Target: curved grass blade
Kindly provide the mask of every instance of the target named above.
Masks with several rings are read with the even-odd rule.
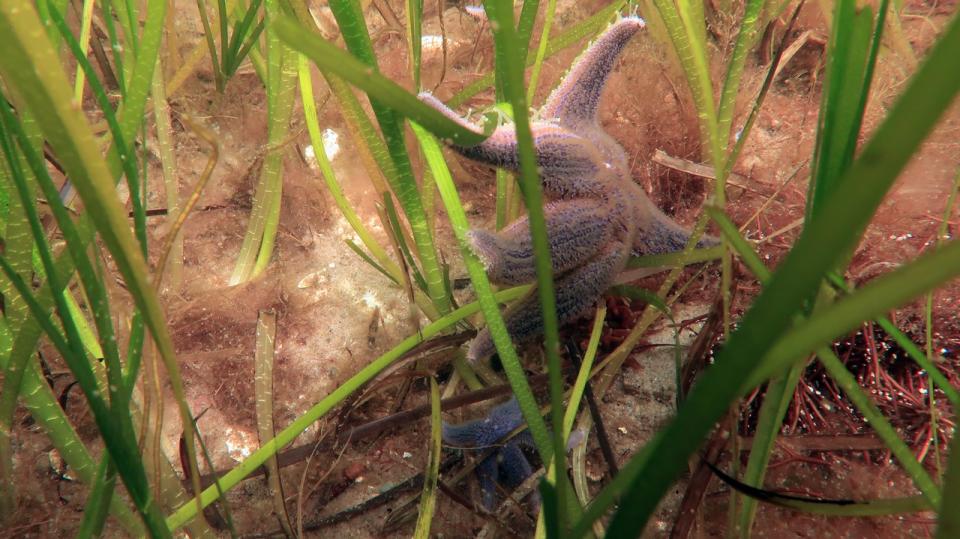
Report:
[[[272,311],[259,311],[257,324],[255,356],[255,394],[257,429],[261,443],[275,437],[273,414],[273,368],[275,353],[276,313]],[[284,500],[285,500],[276,455],[266,461],[267,476],[273,496],[273,510],[282,528],[288,537],[295,537],[291,527]]]
[[[960,506],[960,452],[953,446],[949,456],[949,463],[945,479],[944,492],[944,498],[942,504],[938,509],[939,519],[935,537],[939,539],[949,539],[960,535],[960,511],[955,510]],[[954,414],[959,411],[954,407]]]
[[[108,455],[101,456],[101,462],[84,508],[83,517],[76,537],[83,539],[101,536],[107,515],[109,505],[113,498],[116,481],[116,471]]]
[[[440,393],[436,380],[430,376],[431,416],[431,429],[430,446],[427,469],[424,475],[423,488],[416,527],[413,535],[414,539],[428,539],[430,535],[430,529],[436,506],[437,486],[440,462],[442,454],[441,435]]]
[[[282,162],[292,114],[296,87],[296,54],[278,39],[275,32],[267,30],[267,77],[266,84],[268,108],[268,149],[262,165],[247,229],[230,282],[232,286],[258,276],[266,267],[272,255],[279,220],[283,182]],[[281,12],[277,2],[269,0],[266,4],[267,19],[271,20]]]

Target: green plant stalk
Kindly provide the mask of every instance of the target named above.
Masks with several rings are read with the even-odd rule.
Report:
[[[935,381],[932,376],[928,382],[928,399],[930,411],[932,438],[935,454],[935,461],[938,476],[942,476],[939,439],[939,414],[936,406]],[[958,170],[948,197],[934,244],[935,248],[941,246],[944,239],[948,237],[948,225],[955,201],[960,190],[960,168]],[[933,310],[934,296],[932,292],[927,294],[924,307],[925,329],[925,338],[926,358],[934,358],[933,345]],[[960,403],[955,403],[951,400],[952,406],[957,407]],[[934,369],[938,375],[940,370]]]
[[[407,338],[392,349],[371,362],[283,430],[273,439],[265,442],[255,451],[235,468],[220,478],[219,483],[223,492],[227,492],[260,466],[269,458],[282,448],[291,442],[313,423],[324,416],[338,404],[381,372],[396,360],[419,344],[452,328],[460,321],[480,311],[480,305],[474,302],[456,310],[423,327],[421,331]],[[167,525],[172,530],[176,530],[198,514],[198,505],[201,510],[217,498],[217,486],[212,486],[204,490],[198,498],[182,506],[174,513],[167,518]],[[499,302],[515,300],[530,291],[530,286],[521,286],[498,292],[494,297]]]
[[[234,29],[229,41],[229,46],[224,49],[223,58],[223,68],[226,76],[231,78],[256,43],[265,26],[265,22],[262,18],[251,32],[250,29],[263,0],[253,0],[244,13],[242,19],[235,23]],[[234,13],[242,7],[238,5]]]
[[[196,0],[198,10],[204,31],[203,33],[208,50],[208,54],[211,60],[215,80],[215,84],[217,91],[222,93],[225,87],[224,76],[222,69],[222,64],[220,60],[214,39],[214,33],[211,27],[207,11],[206,0]],[[226,42],[221,39],[221,48],[226,48]],[[221,29],[226,30],[222,23],[226,21],[221,21]]]
[[[88,497],[80,527],[77,533],[77,538],[84,539],[101,536],[103,528],[108,512],[109,505],[113,498],[116,479],[116,471],[108,455],[103,455],[96,476]]]
[[[406,0],[407,29],[408,55],[414,91],[419,91],[421,87],[421,67],[422,45],[422,30],[423,0]]]
[[[792,317],[818,288],[824,275],[854,244],[897,175],[953,99],[960,85],[960,71],[952,69],[954,51],[960,48],[960,18],[955,17],[948,25],[907,88],[826,203],[820,218],[809,224],[764,291],[747,313],[706,377],[694,389],[676,417],[648,447],[639,459],[623,470],[631,486],[621,502],[632,511],[628,520],[623,512],[613,518],[610,533],[634,535],[644,525],[656,502],[685,465],[687,459],[726,408],[740,392],[740,388],[728,386],[730,381],[758,371],[766,375],[761,381],[784,367],[766,360],[758,367],[755,358],[765,356],[791,324]],[[600,504],[594,503],[578,524],[576,531],[586,530],[613,502],[616,487],[611,486]],[[911,292],[922,293],[936,284],[923,277],[927,288],[910,286]],[[932,268],[938,278],[945,279],[944,268]],[[946,262],[941,258],[951,247],[944,247],[937,259]],[[801,349],[794,348],[788,357],[795,358]],[[776,367],[770,372],[762,372],[769,367]]]
[[[276,96],[276,105],[271,114],[268,138],[272,147],[264,161],[263,175],[267,181],[266,198],[267,206],[262,240],[251,277],[256,277],[266,269],[272,255],[279,223],[282,191],[282,160],[284,148],[282,143],[287,137],[294,104],[297,84],[296,67],[296,53],[278,41],[277,45],[282,47],[282,66],[279,75],[279,84]]]
[[[430,377],[431,413],[431,433],[427,467],[425,471],[423,489],[419,506],[419,513],[415,530],[413,535],[414,539],[429,539],[431,524],[435,513],[439,467],[442,454],[440,392],[435,378]]]
[[[376,95],[368,94],[373,111],[378,121],[397,174],[395,177],[387,176],[388,181],[402,208],[409,224],[431,300],[441,313],[449,312],[452,304],[443,285],[443,274],[439,264],[434,240],[430,233],[430,227],[415,180],[404,138],[401,114],[407,114],[402,110],[391,109],[389,103],[382,103]],[[366,66],[365,71],[372,74],[378,71],[377,61],[359,4],[346,0],[336,0],[330,3],[331,10],[337,20],[349,51]],[[402,92],[412,98],[410,94]]]
[[[114,23],[115,18],[112,0],[102,0],[101,6],[103,19],[105,24],[110,42],[110,46],[114,61],[114,68],[118,86],[118,91],[124,99],[127,91],[126,85],[127,74],[126,72],[129,68],[129,62],[125,62],[123,58],[123,49],[118,38]]]
[[[841,174],[853,161],[872,78],[873,69],[880,43],[888,0],[881,2],[871,37],[872,11],[867,7],[855,13],[855,1],[845,0],[837,3],[831,39],[826,83],[820,110],[817,140],[814,153],[810,187],[808,191],[806,216],[808,220],[818,213],[819,209],[835,188]]]
[[[671,0],[653,0],[666,27],[667,31],[685,74],[697,109],[702,141],[707,147],[713,167],[719,171],[724,162],[723,145],[718,131],[717,118],[710,78],[706,48],[704,21],[702,14],[702,6],[691,0],[682,0],[679,7]],[[722,199],[716,202],[722,203]]]
[[[523,0],[521,11],[518,19],[516,31],[517,41],[519,51],[529,51],[531,39],[537,16],[540,0]]]
[[[488,0],[485,4],[487,14],[490,19],[496,48],[504,52],[500,57],[504,62],[502,86],[505,97],[512,107],[520,164],[520,184],[527,210],[534,253],[537,282],[536,288],[543,315],[544,329],[544,347],[546,351],[547,369],[550,382],[551,419],[553,426],[552,454],[543,454],[545,466],[552,464],[563,479],[554,482],[560,518],[558,525],[560,530],[567,530],[568,518],[568,503],[573,503],[579,509],[576,498],[572,496],[566,476],[567,470],[562,432],[563,416],[562,396],[563,392],[562,368],[559,356],[559,333],[551,258],[543,209],[542,188],[539,181],[534,143],[530,129],[527,104],[525,98],[523,66],[520,59],[511,52],[517,50],[518,42],[513,23],[512,3],[506,0]]]
[[[750,456],[742,480],[745,484],[758,487],[762,484],[771,455],[785,415],[806,365],[800,362],[770,381],[764,394],[764,400],[761,406],[753,443],[750,450]],[[750,536],[757,505],[757,499],[742,495],[737,522],[740,537],[746,538]]]
[[[254,383],[255,387],[256,417],[258,436],[261,442],[275,438],[273,414],[274,409],[273,382],[273,370],[275,354],[276,313],[272,311],[259,311],[256,334],[255,363],[255,374]],[[276,455],[266,461],[267,476],[273,496],[273,511],[285,533],[290,537],[294,537],[284,501],[284,495]]]
[[[556,7],[556,0],[548,0],[544,23],[537,49],[530,76],[526,99],[528,103],[533,103],[538,85],[541,69],[546,56],[549,42],[549,35],[553,25]]]
[[[84,0],[82,6],[80,26],[80,37],[79,41],[84,52],[84,56],[86,56],[86,51],[89,44],[90,31],[92,24],[92,17],[94,4],[94,0]],[[75,102],[82,103],[83,99],[83,92],[85,77],[84,71],[78,70],[75,77],[74,94]]]
[[[960,498],[960,451],[952,450],[949,454],[949,462],[944,482],[944,498],[941,507],[936,508],[938,512],[938,524],[935,537],[939,539],[949,539],[960,535],[960,511],[956,511]],[[954,407],[954,414],[960,411]]]
[[[764,0],[749,0],[745,3],[743,16],[740,23],[740,27],[728,65],[720,96],[717,118],[718,125],[717,132],[723,138],[722,142],[726,147],[730,136],[733,117],[737,96],[739,92],[746,58],[756,41],[759,17],[766,3]],[[728,160],[730,156],[729,150],[727,156]]]
[[[597,352],[606,314],[606,304],[601,304],[596,310],[594,321],[586,350],[578,374],[571,391],[563,421],[563,437],[564,441],[568,440],[586,387]],[[581,498],[581,502],[587,501]]]
[[[298,73],[306,124],[308,132],[324,182],[335,203],[363,244],[373,257],[395,281],[399,281],[400,269],[389,257],[384,249],[368,230],[345,197],[333,170],[325,149],[317,120],[317,114],[311,78],[305,56],[299,54]]]
[[[259,180],[254,196],[253,207],[236,265],[230,279],[230,285],[236,285],[255,277],[264,270],[272,254],[279,217],[282,189],[282,164],[285,147],[282,143],[287,137],[292,110],[295,85],[296,59],[292,52],[279,39],[271,27],[267,31],[267,73],[268,131],[267,154],[263,161]],[[267,0],[265,4],[266,15],[268,22],[279,16],[280,10],[277,0]]]
[[[158,153],[160,158],[162,175],[164,183],[168,216],[176,216],[180,214],[182,205],[180,201],[179,189],[170,118],[170,111],[167,101],[162,64],[158,58],[158,68],[155,72],[152,83],[152,89]],[[167,275],[165,280],[173,290],[178,290],[182,281],[183,255],[183,234],[177,234],[173,241],[168,261],[164,267],[159,267],[155,270]]]

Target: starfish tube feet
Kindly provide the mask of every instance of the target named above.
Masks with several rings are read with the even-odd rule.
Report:
[[[556,280],[556,303],[558,322],[563,325],[583,316],[609,286],[618,272],[623,268],[626,260],[626,246],[620,243],[612,243],[591,260],[557,279]],[[505,321],[508,332],[516,345],[524,344],[533,340],[543,333],[543,320],[539,298],[534,291],[509,307],[505,315]],[[473,363],[493,354],[496,350],[488,326],[479,332],[468,348],[467,359]]]
[[[560,200],[547,205],[544,210],[551,253],[552,267],[555,274],[563,274],[588,260],[612,238],[615,232],[614,213],[601,201],[594,199]],[[528,219],[524,217],[514,222],[496,234],[477,230],[469,231],[468,238],[472,249],[482,261],[491,280],[498,284],[517,285],[527,283],[536,279],[535,260]]]
[[[557,120],[563,125],[569,126],[584,123],[595,123],[601,93],[615,61],[633,35],[646,25],[640,17],[631,16],[621,19],[604,32],[577,60],[562,82],[550,95],[539,115],[542,120]]]

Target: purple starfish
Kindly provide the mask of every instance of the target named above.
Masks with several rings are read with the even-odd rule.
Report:
[[[660,211],[632,179],[624,149],[600,127],[597,117],[600,96],[618,55],[632,36],[646,25],[640,17],[630,16],[618,20],[581,55],[531,123],[543,190],[549,201],[544,210],[556,283],[558,320],[563,325],[586,314],[623,268],[631,254],[663,254],[683,249],[691,233]],[[528,219],[524,216],[497,233],[474,230],[469,233],[470,246],[483,262],[492,282],[513,285],[535,281],[535,266]],[[515,129],[511,124],[499,126],[487,140],[472,147],[452,146],[456,151],[473,160],[514,171],[520,169]],[[543,322],[539,303],[534,293],[509,308],[504,316],[509,333],[516,344],[532,341],[542,334]],[[489,332],[485,327],[471,343],[467,357],[473,362],[491,355],[496,351]],[[480,127],[464,119],[430,94],[422,93],[419,98],[463,126],[480,134]],[[716,244],[715,238],[700,239],[698,248]]]

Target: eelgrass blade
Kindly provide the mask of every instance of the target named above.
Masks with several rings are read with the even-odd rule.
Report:
[[[225,84],[221,59],[214,40],[214,33],[209,20],[209,15],[207,11],[206,0],[196,0],[199,15],[203,28],[204,39],[207,46],[213,69],[216,87],[218,92],[223,92]],[[225,41],[221,40],[221,47],[224,47]],[[220,21],[222,26],[225,21]]]
[[[746,0],[744,7],[744,12],[740,20],[740,27],[730,57],[720,95],[717,116],[718,127],[717,131],[719,136],[723,137],[722,144],[727,146],[732,124],[736,99],[739,92],[746,59],[756,40],[761,12],[766,3],[764,0]],[[728,159],[731,154],[727,151]]]
[[[868,5],[858,10],[853,0],[842,0],[837,2],[828,56],[827,72],[820,113],[816,144],[813,158],[811,180],[807,198],[807,219],[812,218],[834,190],[841,175],[853,160],[872,79],[872,74],[881,38],[888,0],[881,1],[875,25],[872,11]]]
[[[236,23],[229,41],[229,45],[226,49],[223,62],[225,75],[229,77],[234,74],[253,45],[255,45],[264,27],[264,21],[262,17],[251,33],[250,28],[263,1],[264,0],[253,0],[247,8],[242,20]]]
[[[178,177],[176,171],[176,163],[170,113],[164,81],[163,64],[158,58],[158,67],[154,74],[152,85],[152,96],[154,107],[154,118],[157,142],[157,151],[160,161],[168,216],[176,216],[180,214],[182,205],[180,198]],[[161,251],[161,258],[166,257],[167,261],[158,263],[155,270],[159,276],[165,276],[165,280],[173,290],[178,290],[182,282],[183,256],[183,234],[174,234],[171,230],[169,239],[170,253],[165,256],[165,251]]]
[[[640,531],[663,493],[684,467],[690,455],[731,403],[745,389],[738,381],[748,377],[754,385],[788,365],[804,347],[794,347],[784,351],[785,360],[776,363],[767,356],[759,366],[756,359],[772,354],[773,346],[791,342],[782,336],[806,299],[816,292],[824,276],[853,246],[894,180],[960,89],[960,70],[954,69],[956,51],[960,46],[960,17],[955,16],[947,26],[904,92],[826,202],[818,219],[809,224],[766,288],[757,299],[710,369],[695,387],[675,418],[617,477],[627,476],[631,485],[622,498],[622,507],[630,507],[630,513],[618,512],[611,523],[610,534],[614,537],[634,536]],[[949,269],[929,263],[950,264],[950,256],[960,256],[960,247],[948,246],[926,259],[910,265],[909,282],[898,271],[895,285],[908,285],[903,294],[919,294],[952,276]],[[615,481],[586,512],[574,531],[582,533],[609,508],[622,483]],[[877,297],[875,283],[871,295],[857,294],[870,300],[869,309],[861,305],[847,316],[860,320],[888,306],[889,302]],[[831,339],[843,326],[833,325],[825,332]],[[898,293],[894,305],[910,297]],[[820,313],[816,320],[833,321]],[[810,336],[810,329],[801,333],[797,335]],[[919,271],[933,272],[927,275],[918,275]]]
[[[430,376],[431,430],[427,469],[424,474],[423,488],[419,506],[419,513],[416,526],[413,535],[414,539],[428,539],[430,535],[430,530],[436,508],[437,488],[440,462],[442,454],[441,435],[441,422],[440,395],[439,388],[435,379]]]
[[[939,539],[949,539],[960,536],[960,511],[956,510],[960,507],[960,451],[956,451],[956,446],[952,446],[949,455],[949,462],[944,482],[943,500],[941,505],[938,509],[938,524],[935,537]],[[960,411],[954,407],[954,414]]]
[[[414,91],[419,92],[421,85],[422,28],[423,8],[423,0],[406,0],[407,29],[408,55],[413,84]],[[441,11],[440,17],[444,16]]]
[[[296,85],[296,54],[279,39],[271,28],[266,34],[267,69],[268,149],[262,165],[247,229],[234,270],[230,278],[230,285],[239,284],[259,275],[266,268],[272,255],[280,213],[283,174],[282,163],[293,107]],[[267,0],[265,9],[267,19],[272,20],[280,14],[281,8],[276,0]]]
[[[273,370],[275,354],[276,316],[275,311],[259,311],[257,323],[255,351],[255,379],[254,377],[257,428],[259,440],[263,442],[275,438],[273,415]],[[273,510],[282,528],[289,538],[294,536],[286,509],[284,495],[277,460],[275,455],[266,461],[267,477],[273,497]]]
[[[103,455],[93,484],[88,495],[87,503],[85,505],[80,527],[75,537],[82,539],[101,536],[116,483],[116,471],[108,455]]]
[[[745,484],[758,487],[762,485],[773,449],[787,410],[795,394],[795,390],[806,367],[806,364],[796,364],[787,371],[773,378],[767,386],[757,420],[757,425],[750,450],[750,455],[742,479]],[[738,514],[737,525],[740,537],[750,537],[757,506],[757,501],[754,497],[744,496]]]
[[[723,163],[723,149],[725,141],[721,142],[717,127],[717,116],[709,72],[702,4],[691,0],[682,0],[676,3],[672,0],[654,0],[654,4],[664,23],[685,75],[697,109],[702,143],[706,147],[714,167],[719,168]]]
[[[576,379],[571,389],[570,396],[563,420],[563,437],[565,441],[569,438],[578,412],[597,352],[607,310],[606,305],[603,304],[597,308],[587,347]]]
[[[388,352],[375,359],[284,429],[273,439],[265,442],[255,451],[235,468],[220,478],[219,484],[224,492],[229,491],[283,447],[295,440],[306,428],[325,415],[337,405],[418,344],[449,330],[462,320],[480,311],[480,304],[474,302],[441,317],[437,320],[423,327],[421,331],[405,339]],[[217,486],[212,486],[204,490],[199,498],[185,504],[167,518],[167,524],[171,530],[176,530],[197,515],[198,503],[202,509],[217,499]],[[505,302],[514,300],[529,292],[530,286],[522,286],[501,291],[494,295],[496,302]]]
[[[463,145],[472,145],[480,142],[486,137],[480,136],[448,119],[435,109],[422,103],[414,96],[351,55],[305,29],[292,17],[282,16],[272,23],[278,36],[292,47],[311,59],[321,71],[331,73],[354,85],[393,110],[402,112],[408,118],[420,124],[438,136]]]
[[[386,223],[389,227],[391,235],[400,252],[400,254],[406,262],[406,266],[412,274],[414,280],[419,288],[425,292],[429,292],[427,283],[416,264],[407,243],[405,231],[403,229],[391,195],[388,193],[384,193],[384,203],[383,208],[386,215]]]

